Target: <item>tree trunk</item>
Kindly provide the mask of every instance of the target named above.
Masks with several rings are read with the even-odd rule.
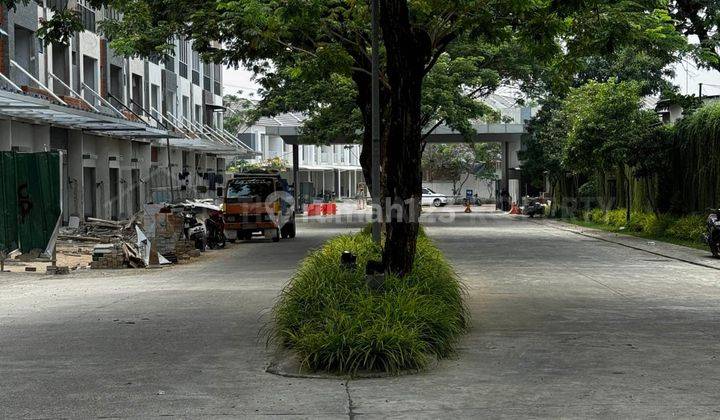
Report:
[[[386,202],[385,219],[386,239],[383,254],[383,261],[387,271],[403,276],[412,270],[416,249],[422,188],[421,159],[422,152],[421,141],[422,130],[421,97],[424,69],[430,54],[430,40],[427,34],[414,28],[410,22],[407,0],[380,0],[380,21],[387,58],[387,76],[389,83],[390,112],[382,140],[385,145],[383,163],[385,182],[382,195]]]

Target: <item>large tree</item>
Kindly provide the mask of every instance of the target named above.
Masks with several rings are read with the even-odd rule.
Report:
[[[486,110],[472,99],[491,91],[504,81],[544,90],[562,84],[563,78],[532,77],[539,74],[559,74],[564,70],[578,72],[577,66],[588,54],[618,49],[617,44],[639,43],[655,49],[673,28],[667,17],[667,5],[659,0],[610,1],[498,0],[380,0],[380,23],[382,35],[381,104],[382,197],[398,209],[385,220],[384,263],[389,271],[403,275],[411,269],[415,253],[421,182],[420,162],[424,139],[433,128],[443,123],[471,135],[470,119],[481,116]],[[161,56],[172,50],[169,40],[178,35],[192,40],[206,60],[252,67],[264,88],[261,108],[269,112],[304,111],[311,117],[307,129],[333,127],[324,134],[351,139],[359,135],[365,147],[361,159],[367,178],[369,174],[370,128],[370,90],[369,7],[366,1],[302,0],[92,0],[94,6],[109,5],[123,13],[123,22],[105,21],[101,27],[113,39],[111,44],[120,54]]]

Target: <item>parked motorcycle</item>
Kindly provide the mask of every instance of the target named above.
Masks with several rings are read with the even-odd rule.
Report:
[[[205,225],[207,230],[207,240],[208,246],[212,249],[223,248],[226,244],[226,238],[224,232],[225,226],[222,212],[210,209],[208,217],[205,221]]]
[[[198,220],[195,213],[192,208],[186,207],[182,213],[183,221],[183,230],[185,238],[188,240],[194,241],[196,249],[197,249],[204,253],[207,240],[207,233],[205,225]]]
[[[708,216],[706,223],[706,232],[704,236],[705,242],[709,245],[712,255],[717,258],[720,258],[720,210],[716,210]]]
[[[523,209],[523,214],[528,216],[533,219],[536,215],[539,216],[545,215],[544,214],[545,207],[538,201],[533,201],[526,205]]]

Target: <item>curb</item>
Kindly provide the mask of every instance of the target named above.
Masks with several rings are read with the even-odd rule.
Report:
[[[670,250],[652,249],[629,243],[633,241],[640,241],[645,239],[627,235],[607,232],[597,229],[583,227],[557,220],[541,219],[543,220],[534,220],[531,222],[541,225],[610,243],[636,250],[690,264],[706,268],[720,271],[720,260],[712,260],[718,262],[717,265],[704,262],[699,259],[703,258],[700,254],[701,250],[696,257],[692,258],[674,253]],[[661,243],[665,246],[670,247],[677,247],[683,250],[691,251],[695,249],[660,241],[652,241]]]

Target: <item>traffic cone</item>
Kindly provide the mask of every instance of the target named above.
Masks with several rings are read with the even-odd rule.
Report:
[[[470,202],[468,200],[465,204],[465,208],[464,213],[471,213],[472,211],[470,206]]]
[[[509,213],[509,214],[518,215],[522,214],[521,210],[520,209],[517,205],[515,201],[514,203],[513,201],[511,209]]]

